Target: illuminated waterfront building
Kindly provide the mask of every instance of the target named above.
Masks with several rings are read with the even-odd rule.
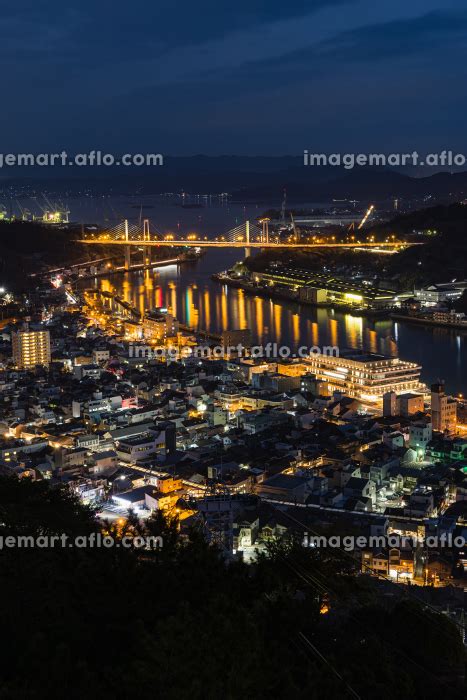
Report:
[[[463,281],[456,282],[458,283],[435,284],[422,288],[414,290],[414,298],[420,302],[422,306],[436,306],[439,304],[444,304],[458,300],[467,286],[467,282]]]
[[[327,274],[292,268],[281,268],[280,271],[255,273],[256,280],[265,282],[272,286],[281,286],[286,287],[298,293],[300,300],[315,303],[322,303],[360,308],[370,308],[374,309],[400,306],[401,301],[410,296],[414,296],[412,292],[397,293],[389,289],[375,288],[369,285],[335,277]]]
[[[49,365],[51,360],[50,334],[48,330],[30,330],[26,324],[23,328],[12,333],[12,349],[13,359],[16,366],[21,369],[33,368],[37,365]]]
[[[354,397],[369,401],[376,401],[381,399],[385,393],[392,391],[398,393],[413,391],[423,391],[425,387],[420,382],[421,366],[414,363],[382,355],[352,351],[342,353],[338,356],[314,355],[304,360],[310,372],[319,380],[327,383],[330,392],[337,390]]]

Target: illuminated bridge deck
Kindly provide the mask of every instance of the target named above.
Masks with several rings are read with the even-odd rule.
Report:
[[[197,241],[177,240],[115,240],[111,238],[101,238],[97,239],[79,239],[78,242],[86,244],[161,247],[184,247],[207,248],[297,248],[351,248],[355,249],[364,248],[387,250],[390,249],[396,251],[414,245],[422,245],[422,243],[394,242],[383,243],[365,242],[343,242],[313,243],[303,242],[295,243],[269,242],[245,241],[241,242],[195,240]]]
[[[142,228],[125,220],[112,229],[102,232],[95,237],[78,239],[80,243],[91,245],[114,245],[127,247],[146,247],[223,248],[294,249],[304,248],[311,249],[340,249],[367,249],[377,252],[395,252],[412,245],[423,245],[419,242],[414,243],[395,240],[394,236],[378,242],[372,237],[368,240],[360,240],[360,236],[355,236],[339,241],[327,239],[321,239],[317,236],[305,241],[300,240],[295,233],[282,240],[278,237],[277,233],[270,232],[263,220],[263,229],[251,222],[247,221],[222,235],[218,235],[210,239],[197,233],[188,234],[183,238],[170,233],[164,234],[150,226],[149,220],[144,220]]]

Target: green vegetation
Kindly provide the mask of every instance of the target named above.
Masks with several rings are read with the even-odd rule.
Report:
[[[336,274],[348,274],[349,270],[363,271],[377,279],[391,279],[398,284],[400,289],[409,289],[414,286],[467,278],[467,205],[457,204],[433,207],[399,216],[388,222],[367,228],[362,235],[362,239],[373,235],[376,241],[383,241],[389,236],[395,235],[395,239],[407,240],[424,244],[410,247],[395,255],[377,255],[368,252],[348,250],[313,250],[299,249],[294,251],[267,250],[249,258],[245,263],[251,271],[263,271],[272,261],[279,261],[283,264],[308,269],[312,271],[321,271],[324,265]],[[341,231],[341,237],[346,232]]]
[[[426,284],[436,282],[444,282],[454,279],[465,279],[467,275],[467,206],[457,203],[450,205],[433,207],[398,217],[392,221],[376,227],[370,231],[379,237],[383,234],[396,234],[397,238],[411,237],[411,240],[425,242],[424,246],[417,246],[407,249],[396,256],[392,256],[387,265],[389,274],[398,274],[403,284],[409,287],[415,284]],[[414,232],[423,232],[423,235],[414,235]]]
[[[27,287],[27,276],[41,271],[47,266],[69,264],[88,260],[105,255],[109,255],[108,249],[103,246],[88,246],[75,242],[80,235],[79,231],[64,229],[53,226],[47,226],[40,223],[19,221],[7,222],[0,221],[0,235],[2,243],[0,250],[0,276],[3,282],[12,290],[21,291]]]
[[[329,265],[338,264],[338,260],[343,258],[340,251],[328,251],[325,253],[321,251],[302,248],[293,251],[289,250],[266,249],[247,258],[243,261],[245,265],[250,271],[255,272],[263,271],[273,262],[278,261],[284,266],[289,265],[294,267],[318,271],[322,272],[323,264]]]
[[[293,542],[277,544],[252,567],[239,562],[226,563],[215,548],[206,544],[201,532],[193,530],[188,538],[180,538],[175,521],[156,515],[143,531],[163,535],[164,547],[153,552],[120,548],[0,548],[0,611],[4,649],[0,661],[0,699],[161,697],[166,698],[350,698],[350,686],[361,698],[436,698],[447,692],[455,698],[458,691],[444,684],[464,671],[464,650],[459,633],[445,617],[423,610],[418,604],[379,595],[371,578],[354,576],[352,560],[342,558],[337,550],[304,549]],[[48,487],[45,483],[4,479],[0,479],[0,536],[49,533],[83,535],[99,530],[91,510],[80,505],[66,490]],[[132,517],[122,533],[109,527],[115,537],[140,527]]]

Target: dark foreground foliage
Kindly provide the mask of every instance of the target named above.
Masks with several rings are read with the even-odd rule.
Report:
[[[409,698],[462,697],[462,687],[449,685],[464,669],[464,651],[459,632],[447,619],[423,609],[409,599],[386,603],[364,580],[351,575],[351,565],[334,555],[324,556],[291,544],[276,546],[254,566],[225,562],[215,549],[206,545],[200,533],[194,531],[188,541],[180,541],[175,522],[158,515],[147,525],[150,532],[164,536],[164,548],[148,554],[121,548],[6,548],[0,549],[0,621],[4,647],[0,659],[0,698],[178,698],[380,698]],[[98,530],[92,514],[62,490],[48,488],[46,484],[0,479],[0,536],[65,532],[73,537]]]

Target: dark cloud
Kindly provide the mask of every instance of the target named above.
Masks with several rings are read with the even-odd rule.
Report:
[[[207,0],[198,3],[137,0],[48,2],[4,0],[0,25],[0,57],[4,68],[2,91],[8,97],[7,108],[0,112],[0,130],[13,147],[52,144],[70,149],[96,147],[131,150],[156,148],[165,152],[298,152],[313,139],[328,148],[348,144],[382,146],[402,142],[440,140],[451,122],[450,137],[460,139],[463,132],[459,112],[466,69],[467,14],[461,0],[452,0],[445,9],[446,0],[379,0],[324,0],[316,2],[243,2],[229,5]]]
[[[31,48],[47,49],[45,39],[50,38],[63,39],[62,54],[73,54],[80,49],[89,49],[100,55],[109,50],[113,58],[119,54],[146,55],[155,49],[164,50],[187,44],[196,44],[265,22],[272,22],[303,15],[308,15],[324,7],[336,7],[351,0],[291,0],[284,2],[277,0],[254,0],[230,3],[223,3],[218,0],[201,0],[195,3],[164,0],[72,0],[65,3],[61,0],[49,0],[45,3],[39,3],[35,0],[3,0],[0,33],[9,48],[30,54]],[[35,27],[35,40],[31,42],[21,41],[21,37],[30,39],[28,31]],[[17,47],[12,45],[19,40]]]

